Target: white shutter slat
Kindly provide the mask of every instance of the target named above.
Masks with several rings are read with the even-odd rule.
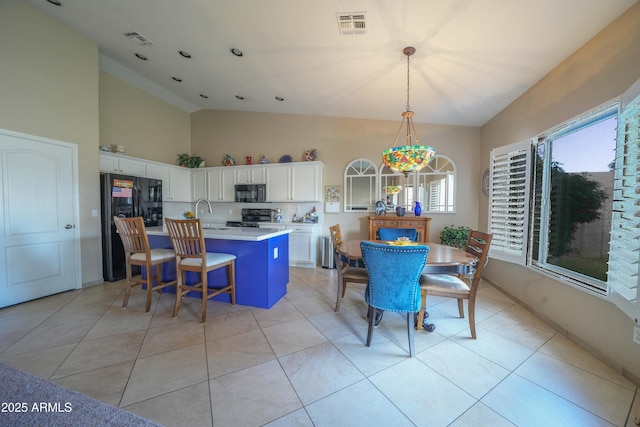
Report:
[[[493,236],[490,252],[491,257],[521,264],[525,264],[526,256],[526,233],[528,221],[529,178],[527,172],[531,158],[531,146],[526,141],[512,145],[491,150],[491,190],[489,206],[489,229]]]
[[[612,214],[612,225],[610,241],[610,251],[607,286],[636,306],[636,313],[640,314],[640,307],[637,302],[638,298],[638,284],[640,280],[640,147],[640,96],[636,89],[634,93],[627,93],[621,98],[623,106],[618,118],[618,132],[616,146],[615,171]]]

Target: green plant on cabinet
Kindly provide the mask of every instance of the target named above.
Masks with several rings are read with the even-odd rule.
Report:
[[[198,168],[204,162],[203,158],[195,154],[191,155],[187,153],[182,153],[177,155],[177,159],[176,164],[183,167],[190,168]]]

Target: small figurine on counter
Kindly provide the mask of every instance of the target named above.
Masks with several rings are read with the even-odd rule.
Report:
[[[317,223],[318,221],[318,217],[316,207],[315,209],[315,205],[312,210],[305,214],[303,222],[312,223]]]
[[[269,162],[269,161],[264,154],[261,154],[260,159],[260,163],[263,164],[268,164]]]
[[[224,166],[233,166],[235,165],[235,161],[229,154],[225,154],[224,158],[222,163],[223,163]]]

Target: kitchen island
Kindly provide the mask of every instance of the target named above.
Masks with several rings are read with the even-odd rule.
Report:
[[[261,308],[270,308],[285,295],[289,278],[289,234],[291,230],[283,230],[267,228],[235,227],[214,227],[203,229],[207,251],[234,254],[236,258],[235,264],[236,286],[236,303]],[[148,227],[147,232],[151,248],[173,248],[172,244],[167,232],[160,227]],[[208,272],[209,284],[226,283],[226,273],[224,268]],[[166,263],[163,267],[163,280],[173,280],[176,274],[175,263]],[[186,277],[187,283],[196,283],[198,279],[196,273],[187,273]],[[221,301],[230,302],[230,295],[222,294],[212,298]],[[175,291],[174,287],[165,288],[168,292]],[[198,292],[192,296],[201,296]]]

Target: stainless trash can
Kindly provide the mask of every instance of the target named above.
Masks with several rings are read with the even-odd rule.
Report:
[[[324,268],[331,269],[335,268],[335,264],[333,252],[333,246],[332,241],[330,236],[321,236],[322,260],[322,267]]]

